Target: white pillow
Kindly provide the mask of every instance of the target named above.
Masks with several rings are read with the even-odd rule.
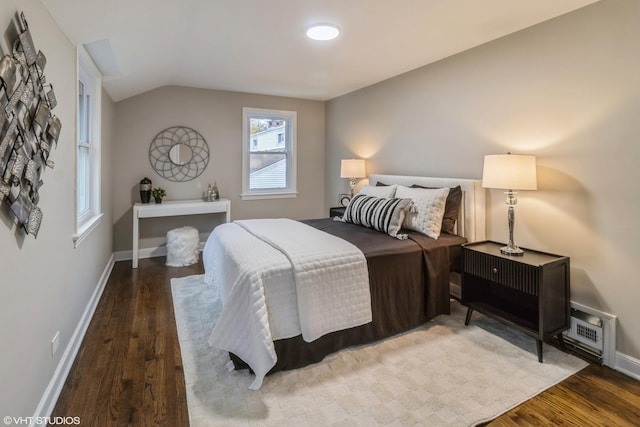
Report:
[[[410,198],[414,201],[414,205],[410,212],[406,214],[403,225],[406,229],[418,231],[434,239],[438,239],[441,231],[442,223],[447,197],[449,193],[449,188],[432,189],[416,188],[410,188],[398,184],[395,197],[400,198]]]
[[[381,198],[394,198],[396,190],[397,184],[385,186],[373,186],[367,185],[362,187],[358,194],[376,197]]]

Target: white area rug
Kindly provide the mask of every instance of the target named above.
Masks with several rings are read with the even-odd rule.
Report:
[[[465,308],[453,301],[451,316],[441,316],[414,330],[371,345],[346,349],[327,357],[320,363],[297,370],[282,372],[267,376],[261,389],[253,392],[247,388],[253,379],[247,370],[228,372],[225,366],[229,360],[227,353],[208,347],[208,338],[221,307],[215,288],[203,283],[203,275],[172,280],[172,291],[185,375],[189,413],[192,427],[213,426],[368,426],[381,425],[404,426],[467,426],[492,419],[587,366],[586,362],[562,352],[548,345],[544,346],[544,365],[537,362],[535,340],[475,312],[469,327],[464,326]]]

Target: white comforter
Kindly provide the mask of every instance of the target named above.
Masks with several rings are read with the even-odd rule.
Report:
[[[275,365],[277,359],[272,341],[302,334],[305,341],[312,341],[330,332],[357,326],[370,322],[372,318],[367,266],[365,257],[360,250],[348,242],[299,222],[285,219],[240,220],[216,227],[206,244],[203,257],[206,271],[205,281],[217,284],[224,303],[223,309],[208,342],[213,346],[235,353],[251,367],[256,377],[250,388],[259,389],[267,372]]]

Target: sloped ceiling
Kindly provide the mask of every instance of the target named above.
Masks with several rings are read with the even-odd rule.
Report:
[[[320,100],[327,100],[375,83],[591,4],[597,0],[227,0],[40,0],[74,44],[87,46],[105,76],[103,85],[112,98],[117,101],[166,85],[176,85],[237,91]],[[311,41],[305,37],[305,28],[316,23],[333,23],[343,31],[340,37],[330,42]]]

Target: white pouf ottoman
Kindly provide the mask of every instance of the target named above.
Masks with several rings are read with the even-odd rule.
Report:
[[[167,251],[166,266],[177,267],[192,265],[198,262],[199,237],[198,230],[193,227],[188,226],[170,230],[167,234]]]

